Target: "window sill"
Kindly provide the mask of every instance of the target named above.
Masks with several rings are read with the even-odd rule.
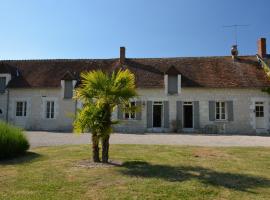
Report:
[[[15,118],[28,118],[28,116],[15,116]]]
[[[179,94],[177,93],[172,93],[174,94],[170,93],[167,93],[167,96],[179,96]]]
[[[217,122],[221,123],[228,122],[228,120],[227,119],[223,120],[220,120],[216,119],[215,122]]]

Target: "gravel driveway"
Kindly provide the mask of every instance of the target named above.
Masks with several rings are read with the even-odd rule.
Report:
[[[270,137],[264,136],[247,136],[215,135],[181,134],[122,134],[116,133],[111,136],[110,143],[113,144],[153,144],[180,145],[205,146],[266,146],[270,147]],[[38,131],[30,131],[25,133],[29,139],[32,148],[42,146],[52,146],[74,144],[88,144],[91,140],[91,134],[84,134],[78,135],[70,133],[43,132]]]

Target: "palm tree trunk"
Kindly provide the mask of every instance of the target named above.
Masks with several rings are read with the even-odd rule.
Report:
[[[92,158],[94,162],[100,162],[99,153],[99,139],[97,135],[97,133],[92,133]]]
[[[102,162],[104,163],[108,163],[109,155],[109,140],[110,136],[108,135],[103,138],[102,139]]]

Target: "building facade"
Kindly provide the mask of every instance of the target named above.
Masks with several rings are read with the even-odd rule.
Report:
[[[268,56],[266,52],[266,40],[262,37],[258,42],[258,56],[239,56],[233,51],[232,56],[192,58],[147,58],[143,59],[125,58],[125,48],[120,48],[120,59],[80,60],[24,60],[2,61],[0,65],[0,119],[28,130],[71,131],[73,121],[79,108],[83,105],[72,98],[75,88],[80,86],[80,72],[99,69],[109,73],[125,67],[135,74],[138,97],[131,100],[129,106],[139,106],[141,110],[125,113],[121,108],[116,108],[112,118],[122,120],[121,124],[115,126],[115,131],[124,132],[183,132],[245,134],[269,133],[270,127],[270,96],[262,89],[270,87],[270,80],[262,65],[268,62]]]

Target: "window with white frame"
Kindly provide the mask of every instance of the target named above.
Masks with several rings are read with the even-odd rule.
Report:
[[[256,102],[255,107],[255,111],[256,117],[264,117],[264,102]]]
[[[55,117],[55,102],[53,101],[46,101],[46,110],[45,117],[48,119],[54,119]]]
[[[226,120],[226,103],[223,101],[220,101],[216,102],[216,120]]]
[[[16,116],[19,117],[23,117],[27,115],[27,102],[25,101],[17,101],[16,104]]]
[[[128,104],[126,106],[127,111],[124,113],[124,119],[130,120],[134,120],[136,118],[136,114],[135,109],[136,104],[133,100],[133,102],[131,102]]]

